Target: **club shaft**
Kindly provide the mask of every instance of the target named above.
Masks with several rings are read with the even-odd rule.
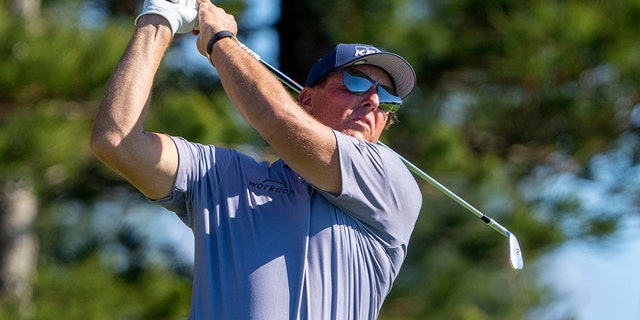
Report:
[[[238,41],[239,46],[243,49],[253,57],[260,62],[271,72],[275,75],[277,79],[290,89],[294,91],[294,92],[298,94],[302,91],[303,87],[295,81],[282,72],[265,61],[256,53],[251,49],[242,43]]]
[[[507,229],[474,207],[457,195],[405,158],[383,143],[378,140],[378,144],[397,155],[412,172],[455,201],[463,207],[475,215],[499,233],[508,238],[510,233]],[[262,59],[259,55],[242,43],[240,41],[239,44],[243,49],[260,62],[268,69],[286,86],[295,92],[299,94],[303,88],[302,86],[279,70]]]
[[[482,220],[498,232],[502,234],[506,237],[509,237],[510,232],[504,227],[491,218],[484,214],[453,192],[440,183],[418,167],[383,143],[378,140],[378,144],[395,153],[412,172],[452,199]]]

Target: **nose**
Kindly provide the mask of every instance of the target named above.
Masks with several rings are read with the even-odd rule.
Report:
[[[371,111],[374,111],[379,108],[380,103],[379,101],[379,97],[377,89],[377,85],[372,85],[370,89],[361,96],[362,97],[362,101],[361,105],[366,108],[371,109]]]

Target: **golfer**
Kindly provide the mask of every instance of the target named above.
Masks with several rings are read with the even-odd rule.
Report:
[[[237,27],[235,18],[207,0],[146,0],[131,40],[109,81],[93,129],[91,144],[96,155],[154,202],[174,212],[193,232],[195,240],[194,273],[190,319],[375,319],[400,270],[422,201],[416,181],[397,156],[375,144],[392,120],[402,101],[415,86],[415,74],[410,65],[398,55],[381,51],[371,45],[341,44],[324,56],[311,68],[304,88],[296,102],[272,73],[239,46],[235,37]],[[235,150],[191,142],[179,137],[144,131],[154,77],[174,34],[191,32],[195,28],[200,29],[196,48],[215,66],[227,94],[237,111],[269,144],[281,159],[271,163],[260,162]]]

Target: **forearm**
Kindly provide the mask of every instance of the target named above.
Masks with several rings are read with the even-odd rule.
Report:
[[[238,111],[249,124],[257,130],[281,158],[308,181],[318,187],[333,193],[339,193],[341,189],[340,171],[335,136],[330,128],[320,123],[306,112],[291,96],[282,84],[259,62],[249,55],[231,39],[227,38],[217,43],[210,57],[218,71],[225,90]]]
[[[171,32],[164,22],[159,26],[147,23],[158,17],[154,16],[144,16],[150,18],[141,21],[121,59],[115,69],[106,87],[104,96],[94,124],[94,134],[102,136],[107,135],[120,139],[133,138],[142,134],[147,102],[149,98],[154,77],[171,39]]]
[[[209,41],[220,31],[227,30],[236,33],[237,27],[234,17],[228,14],[222,9],[213,5],[207,0],[198,0],[200,5],[199,12],[200,36],[197,42],[199,52],[208,57],[217,70],[223,85],[227,94],[242,117],[259,132],[270,143],[277,143],[277,137],[272,137],[274,132],[283,132],[296,129],[289,128],[307,114],[301,109],[275,77],[260,63],[243,50],[232,38],[222,38],[212,46],[210,54],[206,53]]]
[[[246,121],[263,134],[269,134],[269,130],[274,124],[283,122],[288,117],[303,113],[301,109],[282,85],[262,64],[249,55],[231,39],[227,38],[217,43],[211,55],[210,59],[218,71],[222,83],[226,92],[236,108]]]
[[[96,156],[129,181],[143,193],[150,198],[158,199],[167,196],[172,187],[177,167],[177,152],[169,137],[160,134],[145,132],[144,125],[152,86],[155,75],[172,36],[171,30],[165,21],[154,15],[142,16],[128,47],[114,71],[105,89],[104,97],[95,120],[91,140],[91,147]]]

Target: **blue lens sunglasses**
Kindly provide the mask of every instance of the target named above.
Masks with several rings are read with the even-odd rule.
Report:
[[[402,104],[402,99],[393,93],[394,92],[393,88],[383,85],[376,81],[370,78],[364,73],[354,68],[347,68],[342,70],[342,80],[345,87],[352,93],[358,95],[362,95],[370,90],[372,86],[376,85],[379,102],[379,108],[380,108],[388,112],[396,112]]]

